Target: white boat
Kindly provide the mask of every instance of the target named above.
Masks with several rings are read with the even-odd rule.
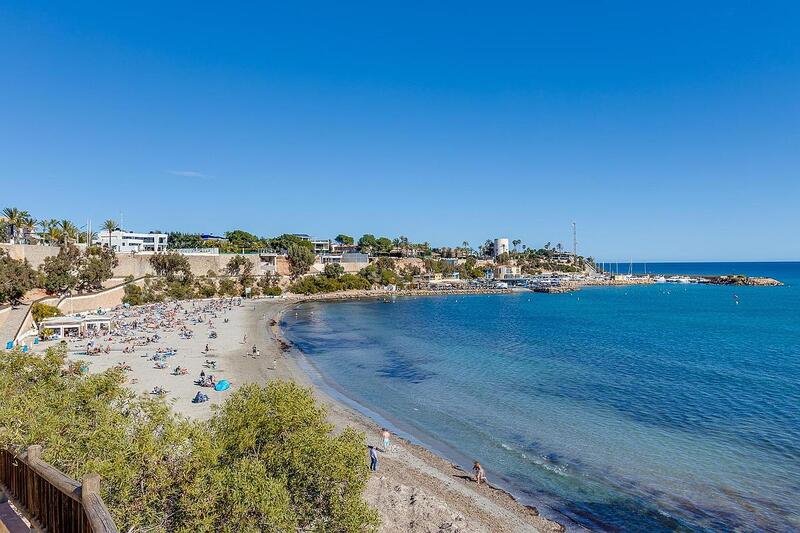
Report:
[[[668,283],[678,283],[687,284],[692,282],[691,278],[690,278],[686,276],[674,276],[665,279],[667,280],[664,280]]]
[[[666,283],[667,281],[667,280],[665,276],[658,276],[654,278],[654,283]]]

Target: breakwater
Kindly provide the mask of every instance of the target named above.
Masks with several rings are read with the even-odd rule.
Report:
[[[280,298],[289,302],[312,301],[355,300],[373,298],[386,298],[398,296],[433,296],[456,295],[502,294],[509,294],[513,291],[509,289],[460,289],[438,290],[414,289],[405,289],[393,291],[378,289],[374,290],[360,290],[302,295],[289,293]]]

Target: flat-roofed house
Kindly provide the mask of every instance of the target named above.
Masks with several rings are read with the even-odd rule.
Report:
[[[168,234],[154,232],[144,233],[131,232],[117,229],[110,233],[107,231],[101,231],[93,240],[93,244],[98,244],[108,247],[117,252],[159,252],[167,249]]]
[[[95,331],[109,331],[111,327],[111,316],[92,314],[87,315],[69,316],[55,317],[43,319],[38,325],[39,331],[50,330],[54,333],[62,337],[69,336],[77,336]]]

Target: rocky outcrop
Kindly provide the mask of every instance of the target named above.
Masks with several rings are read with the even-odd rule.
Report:
[[[723,285],[746,286],[781,286],[783,283],[773,278],[765,277],[749,277],[742,275],[725,275],[721,276],[705,276],[705,278],[709,284]]]
[[[775,279],[767,277],[751,277],[747,279],[747,285],[756,286],[782,286],[783,283]]]

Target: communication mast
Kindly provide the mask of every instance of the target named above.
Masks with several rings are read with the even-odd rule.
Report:
[[[573,252],[575,259],[576,261],[577,259],[577,237],[576,226],[576,222],[572,221],[573,242]]]

